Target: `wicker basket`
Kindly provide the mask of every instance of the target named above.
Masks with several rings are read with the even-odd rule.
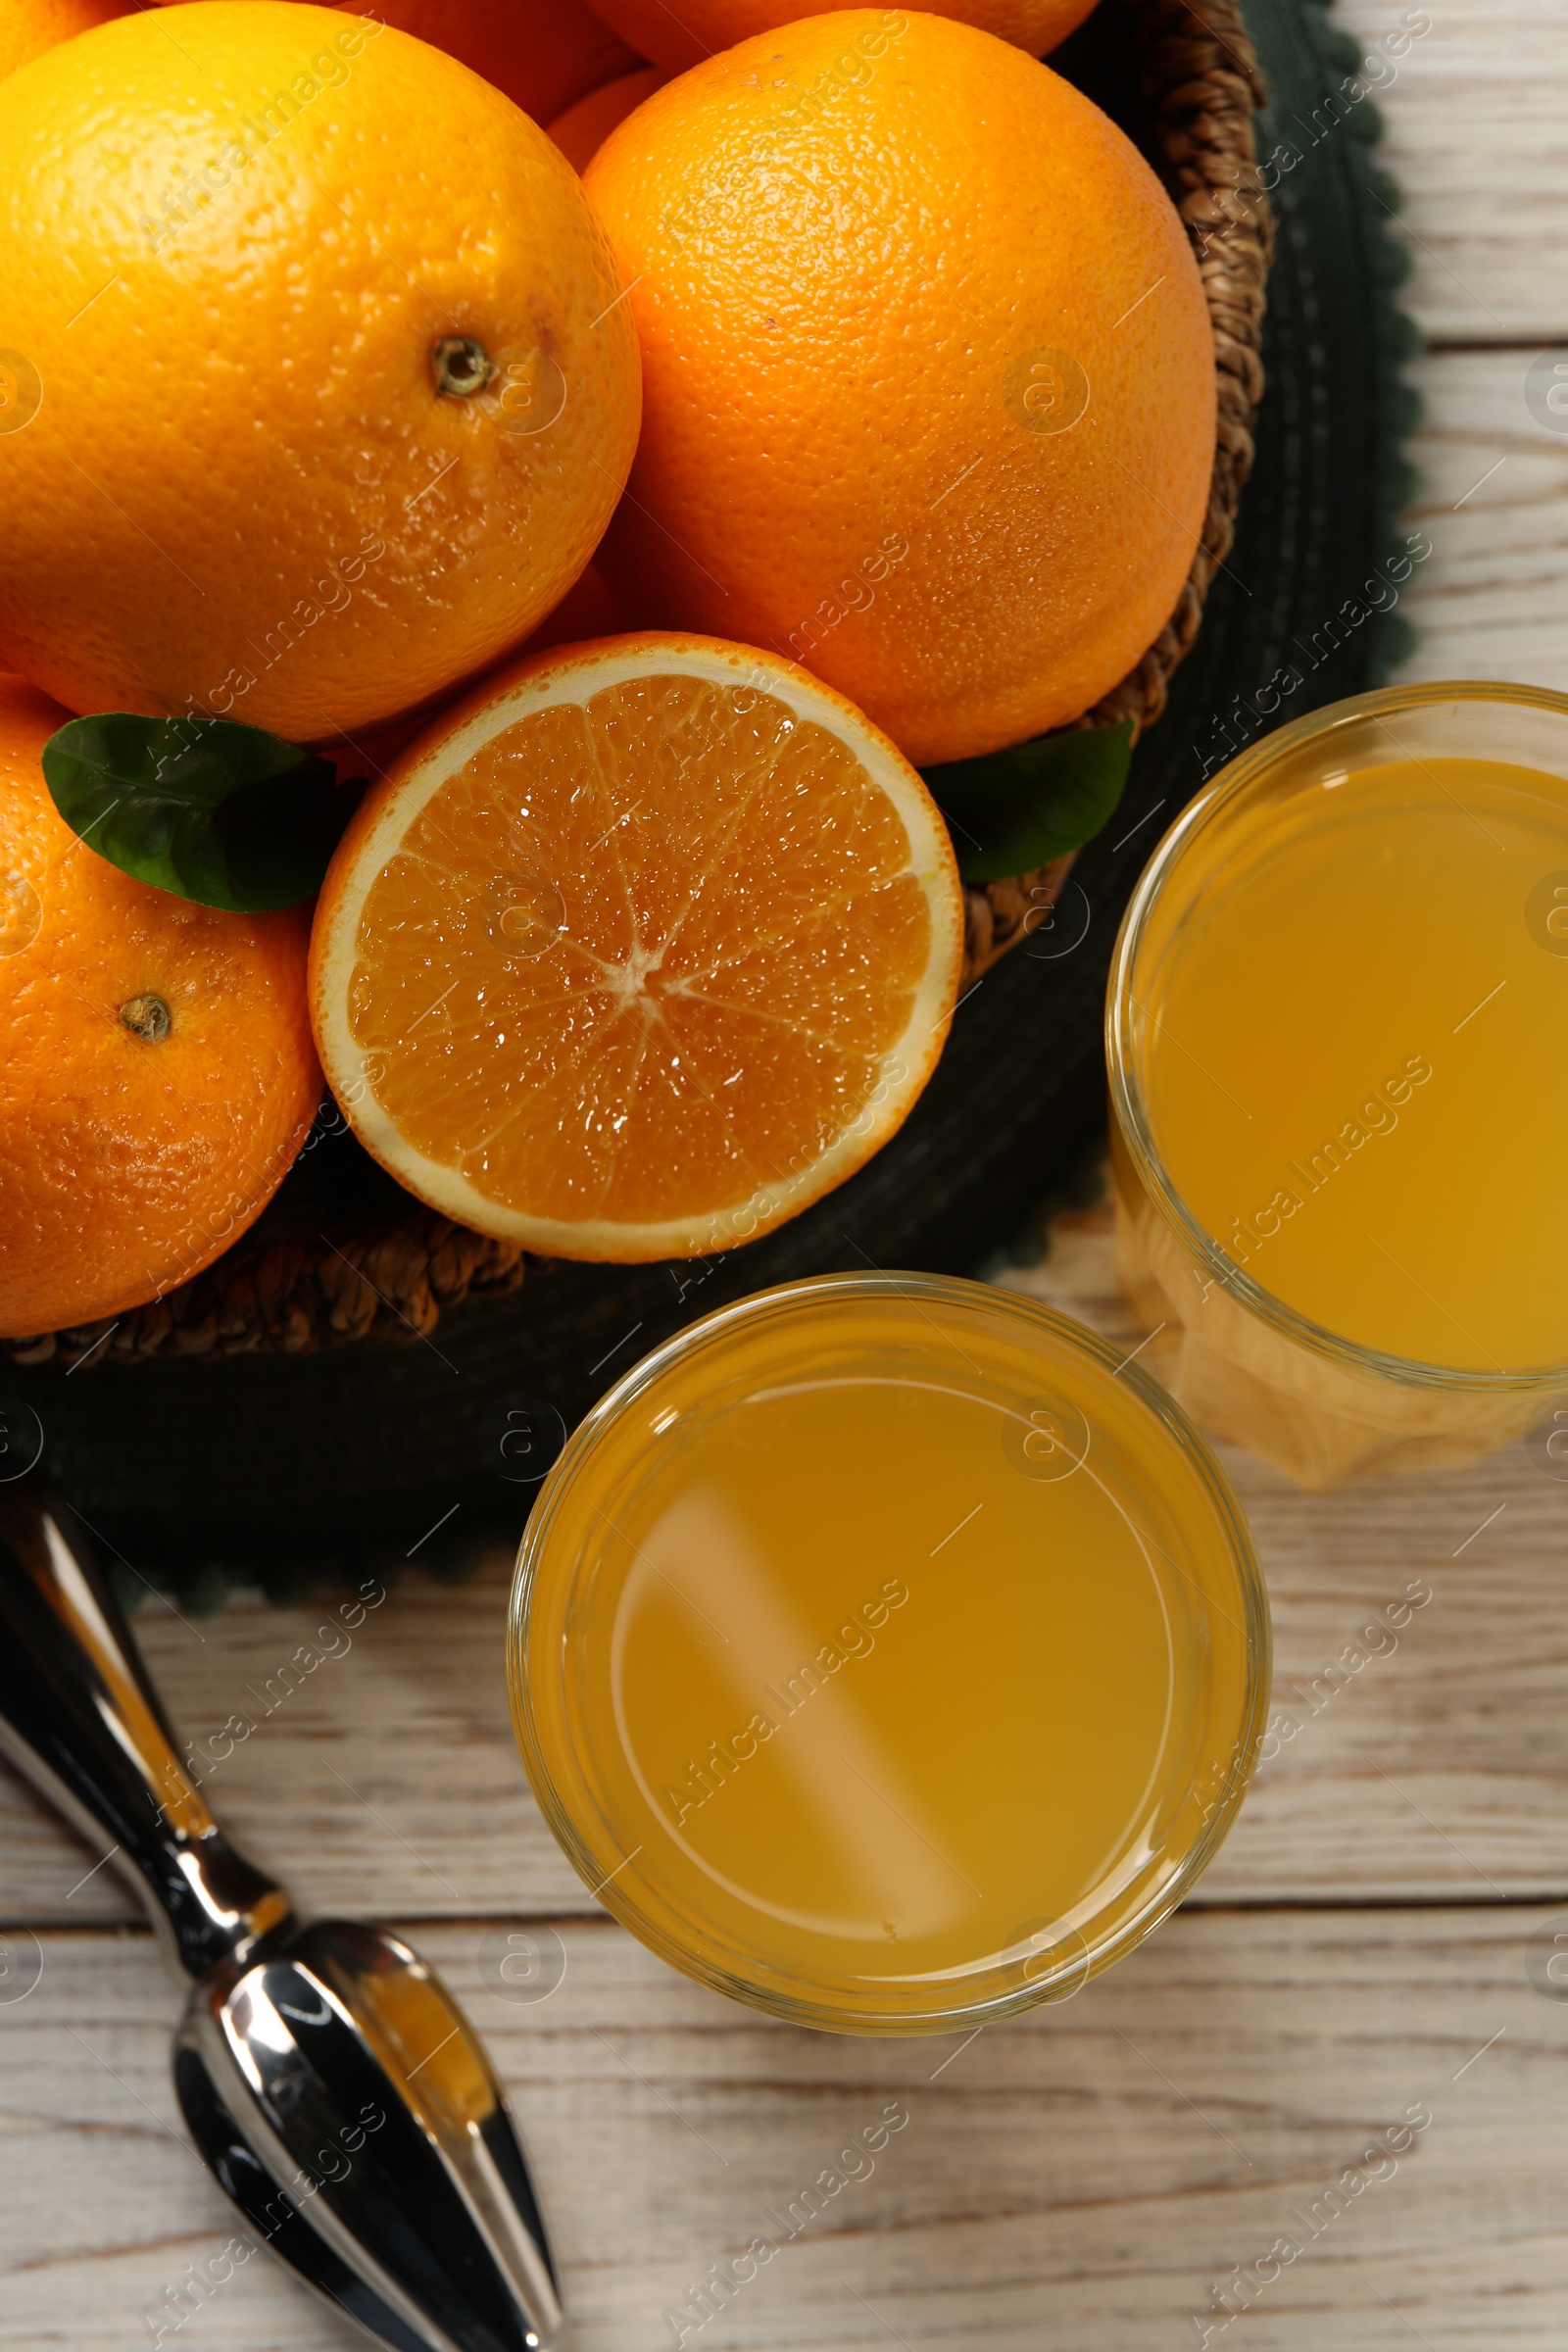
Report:
[[[1258,349],[1273,227],[1254,158],[1252,115],[1264,99],[1253,50],[1236,0],[1205,0],[1201,13],[1184,0],[1120,0],[1140,63],[1144,151],[1163,178],[1193,240],[1212,323],[1218,402],[1214,467],[1201,540],[1174,612],[1135,668],[1077,724],[1088,727],[1131,720],[1136,735],[1159,717],[1170,676],[1198,633],[1210,581],[1231,548],[1239,500],[1253,458],[1252,426],[1263,384]],[[266,1239],[266,1222],[191,1282],[116,1319],[6,1344],[18,1363],[97,1364],[174,1356],[210,1359],[251,1353],[298,1354],[366,1339],[428,1335],[444,1309],[467,1298],[511,1293],[523,1282],[528,1260],[519,1245],[478,1235],[412,1202],[402,1211],[382,1199],[362,1223],[292,1239]],[[965,987],[1019,942],[1061,888],[1073,860],[1067,857],[1034,872],[966,889]]]

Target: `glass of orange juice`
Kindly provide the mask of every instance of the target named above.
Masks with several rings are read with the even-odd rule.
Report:
[[[542,1811],[587,1885],[630,1930],[676,1968],[741,2000],[801,2024],[868,2034],[947,2032],[1068,1994],[1142,1938],[1189,1889],[1230,1825],[1254,1758],[1268,1680],[1267,1604],[1243,1516],[1206,1446],[1135,1361],[1040,1304],[973,1282],[871,1272],[800,1282],[740,1301],[686,1330],[636,1366],[578,1428],[545,1483],[521,1545],[508,1646],[514,1727]]]
[[[1110,976],[1107,1032],[1119,1245],[1125,1282],[1153,1335],[1147,1357],[1192,1416],[1319,1489],[1361,1474],[1439,1467],[1477,1456],[1544,1423],[1568,1401],[1568,1270],[1560,1201],[1568,1157],[1568,697],[1522,686],[1451,682],[1390,689],[1329,707],[1264,739],[1226,767],[1163,837],[1125,915]]]

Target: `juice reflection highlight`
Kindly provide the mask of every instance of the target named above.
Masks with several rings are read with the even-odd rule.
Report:
[[[828,1283],[792,1314],[740,1319],[626,1403],[550,1503],[531,1568],[523,1747],[559,1833],[606,1900],[677,1964],[788,2010],[793,1985],[840,2013],[822,2022],[938,2019],[979,1994],[1028,1993],[1033,1976],[1091,1953],[1159,1907],[1160,1891],[1240,1788],[1258,1680],[1235,1528],[1173,1430],[1108,1363],[1055,1344],[1059,1319],[969,1285],[935,1285],[937,1304]]]

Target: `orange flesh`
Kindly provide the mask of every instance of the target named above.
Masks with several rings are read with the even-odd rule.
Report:
[[[435,792],[368,891],[359,923],[348,1022],[363,1053],[387,1054],[375,1094],[408,1142],[500,1204],[545,1217],[654,1222],[749,1200],[758,1189],[810,1165],[869,1102],[907,1022],[931,951],[931,914],[900,814],[842,741],[767,694],[676,675],[607,686],[583,704],[560,703],[502,730]],[[635,1104],[638,1150],[620,1149]]]

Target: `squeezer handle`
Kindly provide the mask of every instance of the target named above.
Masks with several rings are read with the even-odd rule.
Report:
[[[32,1474],[0,1485],[0,1748],[87,1838],[131,1875],[183,1972],[197,1978],[228,1955],[242,1958],[264,1937],[291,1924],[288,1897],[227,1841],[186,1772],[127,1623],[83,1528]]]

